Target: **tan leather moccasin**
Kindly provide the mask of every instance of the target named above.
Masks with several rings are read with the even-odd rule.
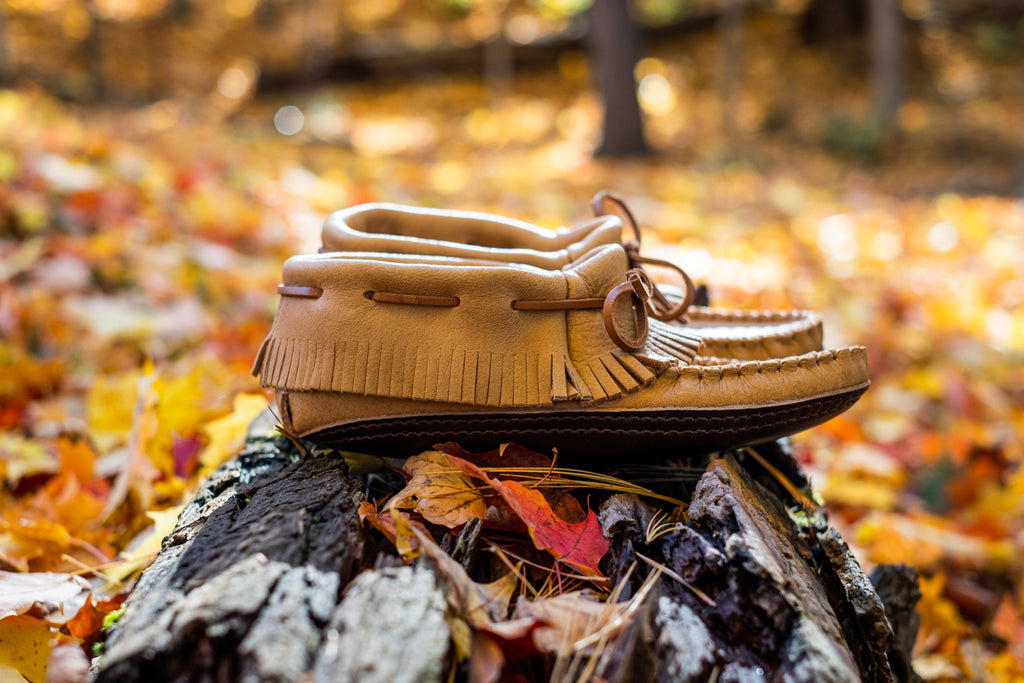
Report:
[[[456,440],[467,448],[490,448],[508,440],[544,451],[556,446],[561,454],[588,456],[725,448],[771,440],[812,427],[848,409],[869,386],[865,349],[854,347],[768,360],[715,362],[695,360],[702,340],[679,333],[670,354],[650,341],[646,302],[653,287],[643,270],[631,269],[622,245],[603,245],[558,269],[480,259],[386,253],[353,252],[291,257],[285,264],[280,305],[271,331],[253,366],[263,386],[276,389],[281,420],[288,431],[321,444],[364,453],[414,452],[442,440]]]
[[[669,263],[639,256],[640,230],[624,202],[608,192],[595,197],[595,212],[603,214],[568,228],[551,231],[523,222],[483,213],[431,209],[380,203],[360,205],[333,213],[322,228],[322,251],[369,252],[456,257],[525,264],[552,270],[563,268],[597,246],[622,243],[633,267],[650,264],[671,268],[679,272],[684,285],[684,290],[663,286],[653,291],[650,306],[652,325],[654,338],[675,336],[662,324],[684,319],[686,333],[703,339],[703,354],[712,357],[759,360],[797,355],[822,349],[822,325],[820,317],[807,311],[752,311],[692,306],[693,285],[684,272]],[[623,244],[622,235],[626,225],[632,230],[634,237]],[[609,206],[621,215],[603,215]]]

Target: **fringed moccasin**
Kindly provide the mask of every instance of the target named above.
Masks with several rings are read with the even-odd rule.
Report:
[[[620,244],[599,246],[559,268],[456,257],[390,253],[346,252],[292,257],[285,263],[279,311],[253,367],[263,386],[276,389],[280,419],[288,432],[323,445],[367,453],[411,453],[443,440],[455,440],[467,448],[491,448],[508,440],[544,451],[556,446],[562,454],[588,457],[734,447],[771,440],[812,427],[848,409],[868,387],[867,357],[862,346],[771,359],[718,361],[698,357],[703,340],[685,327],[670,326],[674,336],[655,339],[647,315],[654,288],[644,271],[630,267],[630,258]]]

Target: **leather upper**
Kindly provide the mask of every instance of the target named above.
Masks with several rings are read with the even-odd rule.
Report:
[[[599,402],[638,390],[668,368],[693,359],[700,347],[700,339],[677,334],[673,355],[648,344],[632,352],[619,348],[610,336],[601,309],[561,310],[515,310],[514,301],[577,301],[605,297],[627,278],[628,261],[620,245],[605,245],[560,270],[550,270],[526,265],[394,254],[338,253],[293,257],[284,264],[283,291],[320,294],[283,295],[272,331],[253,365],[264,386],[293,391],[335,391],[384,397],[439,401],[469,405],[542,406],[561,401]],[[614,325],[626,336],[633,334],[644,307],[627,303],[613,307]],[[388,302],[404,300],[457,302],[455,306]],[[387,293],[389,301],[375,300],[374,293]]]

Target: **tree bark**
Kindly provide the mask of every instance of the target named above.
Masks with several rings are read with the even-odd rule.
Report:
[[[627,3],[623,0],[596,0],[589,11],[589,28],[587,36],[587,46],[591,64],[596,74],[597,86],[604,103],[603,140],[597,154],[601,156],[622,157],[635,157],[647,155],[649,151],[643,132],[643,124],[637,97],[637,88],[633,71],[640,54],[640,31],[628,12]]]
[[[240,455],[216,473],[183,512],[153,565],[141,577],[95,668],[95,681],[349,681],[443,681],[453,670],[466,679],[453,661],[444,578],[428,561],[405,567],[388,546],[363,530],[356,511],[365,487],[337,455],[301,456],[291,441],[269,434],[264,421]],[[913,641],[914,577],[905,570],[893,571],[878,593],[822,514],[794,516],[782,501],[784,488],[743,451],[702,458],[703,473],[693,488],[688,520],[648,543],[646,530],[656,510],[634,496],[616,495],[604,500],[599,517],[612,546],[602,566],[612,583],[625,582],[623,600],[632,596],[651,570],[644,557],[664,565],[674,576],[661,576],[623,632],[603,653],[594,674],[608,681],[909,681],[908,648]],[[447,543],[454,557],[473,571],[479,525],[467,525],[458,539]],[[770,446],[758,449],[802,486],[798,466],[785,448]],[[888,620],[879,593],[897,596]]]

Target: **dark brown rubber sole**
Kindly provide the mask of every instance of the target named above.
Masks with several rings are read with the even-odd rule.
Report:
[[[732,409],[682,409],[645,412],[613,411],[542,413],[469,413],[380,418],[331,426],[306,434],[305,438],[319,445],[343,450],[392,457],[406,457],[431,448],[440,442],[453,441],[470,451],[483,452],[509,441],[545,454],[557,447],[560,458],[581,459],[605,458],[655,459],[666,455],[724,450],[773,440],[805,430],[841,413],[853,405],[866,389],[867,385],[845,392],[799,402]]]

